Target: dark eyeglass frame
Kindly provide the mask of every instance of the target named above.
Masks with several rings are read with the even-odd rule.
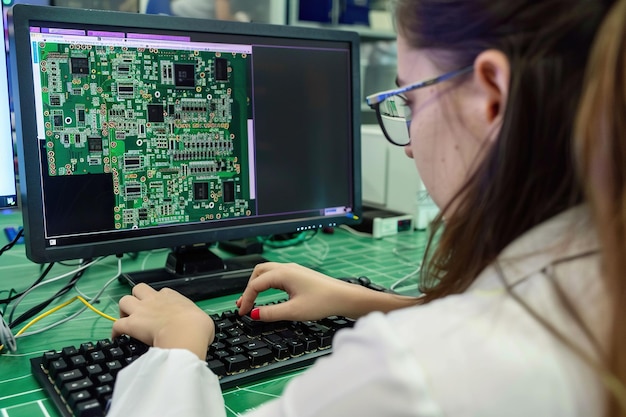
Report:
[[[422,81],[394,89],[376,93],[366,97],[366,102],[370,108],[376,112],[377,119],[386,139],[391,143],[397,146],[407,146],[410,142],[410,136],[407,134],[408,139],[406,143],[399,142],[393,139],[386,129],[382,117],[380,110],[380,104],[387,99],[396,96],[398,96],[409,91],[434,85],[439,83],[472,71],[474,67],[470,65],[465,67],[452,71],[428,80]],[[407,130],[409,130],[410,120],[407,120]]]

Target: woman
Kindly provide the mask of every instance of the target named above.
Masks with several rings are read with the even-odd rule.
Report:
[[[361,317],[354,329],[337,333],[332,354],[290,382],[282,396],[249,414],[256,416],[411,416],[465,415],[498,416],[560,415],[577,416],[603,415],[607,409],[607,374],[600,370],[610,340],[608,292],[600,272],[599,248],[571,157],[571,136],[590,44],[611,2],[592,0],[399,0],[397,5],[398,37],[398,89],[370,97],[388,141],[404,147],[442,213],[433,226],[438,241],[429,245],[421,281],[424,296],[418,299],[380,293],[349,285],[297,265],[269,263],[257,266],[242,297],[237,302],[240,312],[264,321],[314,319],[333,314]],[[217,379],[201,362],[214,332],[212,321],[189,301],[171,291],[156,292],[145,286],[138,286],[119,302],[122,318],[114,324],[113,335],[127,333],[157,347],[119,374],[111,412],[115,415],[166,413],[181,415],[224,415]],[[251,309],[258,293],[269,288],[283,288],[291,298],[284,304]],[[389,117],[409,126],[409,134],[387,122]],[[161,386],[161,375],[181,384]],[[406,114],[393,110],[404,104]]]

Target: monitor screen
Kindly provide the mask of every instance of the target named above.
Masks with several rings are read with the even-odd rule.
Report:
[[[19,102],[16,112],[22,200],[27,257],[37,262],[84,258],[159,248],[182,247],[211,242],[308,230],[355,222],[361,210],[360,156],[359,41],[355,33],[285,26],[188,19],[176,17],[18,5],[12,9],[13,38]]]
[[[12,207],[17,206],[16,176],[15,167],[13,145],[11,117],[9,94],[9,88],[7,68],[6,37],[7,32],[5,29],[4,12],[0,18],[0,24],[1,28],[0,37],[1,44],[0,51],[0,150],[0,208]]]

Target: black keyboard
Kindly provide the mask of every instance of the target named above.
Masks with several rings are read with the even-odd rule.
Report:
[[[219,378],[223,390],[304,367],[311,364],[319,357],[330,353],[334,334],[339,329],[352,326],[354,321],[346,318],[334,316],[319,321],[266,323],[252,320],[249,316],[240,317],[235,310],[212,316],[216,327],[216,338],[207,351],[207,365]],[[148,346],[126,335],[112,340],[106,339],[63,348],[59,351],[47,351],[40,357],[31,359],[31,371],[64,417],[98,417],[104,415],[111,397],[117,373],[148,350]]]

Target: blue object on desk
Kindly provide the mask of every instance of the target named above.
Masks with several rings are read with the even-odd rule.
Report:
[[[4,229],[5,235],[6,235],[9,242],[12,242],[15,238],[19,232],[19,230],[14,227],[5,227]],[[22,235],[16,243],[19,244],[23,244],[24,242],[24,238]]]

